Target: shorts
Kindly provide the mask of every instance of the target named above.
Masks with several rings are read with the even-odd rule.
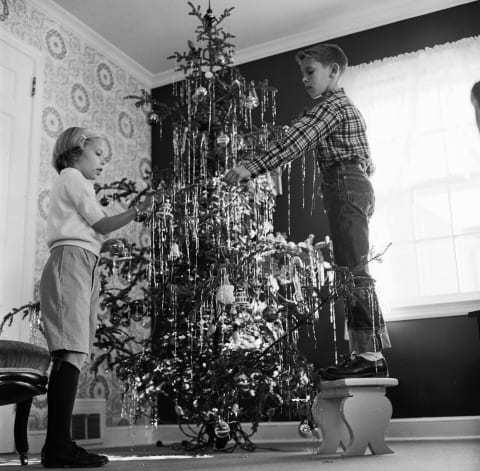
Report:
[[[97,274],[98,257],[91,252],[77,246],[65,245],[55,247],[52,251],[43,270],[40,283],[40,309],[46,339],[49,351],[64,350],[90,354],[94,341],[97,322],[97,312],[100,286]]]

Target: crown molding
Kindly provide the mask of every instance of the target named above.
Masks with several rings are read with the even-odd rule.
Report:
[[[343,11],[328,19],[328,21],[317,28],[287,36],[246,48],[236,50],[234,58],[235,64],[241,64],[290,51],[317,43],[400,21],[468,3],[472,3],[477,0],[404,0],[393,2],[383,2],[380,10],[378,3],[365,6],[362,10],[353,14]],[[183,78],[173,70],[161,72],[153,75],[152,88],[159,87],[170,84]]]
[[[154,74],[141,65],[110,42],[101,35],[71,14],[52,0],[30,0],[34,6],[60,24],[68,31],[74,34],[87,43],[91,44],[98,51],[111,61],[137,79],[147,89],[152,87]]]

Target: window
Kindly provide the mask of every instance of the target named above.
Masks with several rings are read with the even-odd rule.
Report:
[[[348,94],[361,110],[365,118],[376,172],[372,179],[376,192],[376,211],[371,223],[371,240],[375,252],[381,252],[388,243],[393,243],[384,256],[382,264],[372,263],[372,268],[387,319],[463,314],[480,307],[480,140],[470,99],[470,91],[473,84],[480,79],[480,38],[469,38],[457,42],[349,68],[343,83]]]

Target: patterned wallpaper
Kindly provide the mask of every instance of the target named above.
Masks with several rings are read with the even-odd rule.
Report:
[[[0,28],[18,39],[24,41],[37,50],[44,52],[45,60],[43,96],[37,97],[42,103],[41,122],[36,124],[40,127],[40,162],[38,173],[37,239],[36,243],[35,278],[37,282],[48,255],[45,239],[46,224],[49,202],[49,190],[57,174],[50,165],[51,152],[56,138],[61,131],[73,125],[91,128],[107,136],[107,160],[111,161],[98,181],[102,183],[114,181],[125,177],[139,182],[139,187],[146,184],[143,178],[151,163],[150,130],[143,114],[129,101],[124,100],[124,96],[138,93],[141,88],[149,88],[96,49],[93,42],[76,36],[28,0],[9,0],[10,14],[7,21],[0,23]],[[78,397],[89,398],[105,397],[107,401],[107,425],[118,425],[126,421],[121,415],[121,384],[109,373],[99,374],[95,379],[85,367],[81,374]],[[46,425],[46,396],[36,396],[30,420],[30,429],[44,429]],[[126,228],[116,232],[114,237],[125,237],[145,243],[148,238],[141,225],[131,224]],[[123,209],[119,207],[107,207],[107,212],[116,213]]]

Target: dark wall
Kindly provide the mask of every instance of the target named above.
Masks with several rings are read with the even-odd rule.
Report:
[[[391,375],[399,379],[400,385],[387,391],[393,405],[394,417],[421,417],[476,415],[480,414],[478,395],[480,384],[480,339],[475,321],[466,317],[459,317],[389,322],[393,348],[385,352],[389,365]],[[413,51],[480,34],[480,0],[464,5],[339,38],[329,39],[344,49],[352,65]],[[275,219],[275,229],[286,233],[290,226],[290,240],[303,241],[312,232],[318,241],[330,232],[324,213],[321,198],[315,190],[312,198],[313,163],[311,156],[306,156],[305,173],[299,160],[292,165],[290,192],[291,200],[290,212],[286,195],[278,198]],[[285,53],[240,65],[239,69],[247,79],[259,81],[267,78],[279,91],[277,101],[277,123],[288,124],[305,108],[313,103],[305,93],[294,58],[295,50]],[[300,345],[305,354],[318,366],[326,366],[332,362],[334,350],[332,328],[325,315],[317,327],[315,336],[302,331]],[[153,164],[154,171],[165,168],[171,155],[171,143],[166,138],[170,131],[167,125],[164,129],[165,140],[159,141],[158,129],[153,129],[152,140]],[[155,97],[165,102],[171,101],[171,86],[153,90]],[[337,324],[337,338],[343,338],[343,321],[339,313]],[[343,353],[346,349],[346,342],[338,341],[339,348]],[[286,171],[284,177],[284,188],[288,187]]]

